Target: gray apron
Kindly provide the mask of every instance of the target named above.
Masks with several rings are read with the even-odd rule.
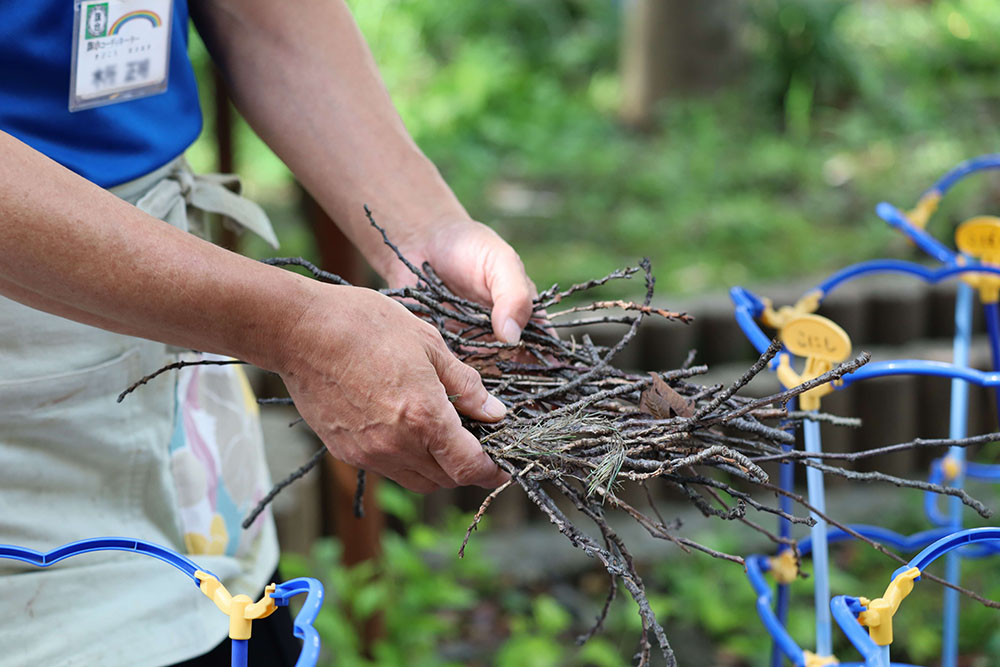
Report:
[[[188,554],[198,565],[219,575],[232,593],[257,594],[277,565],[278,550],[272,518],[266,515],[246,532],[237,523],[269,487],[256,406],[239,367],[200,367],[162,375],[117,404],[114,398],[132,382],[178,358],[178,351],[156,342],[116,334],[46,314],[0,297],[0,542],[46,551],[83,537],[120,536],[149,540]],[[185,575],[154,559],[136,554],[98,553],[76,557],[45,569],[0,559],[0,665],[100,665],[109,667],[170,664],[205,653],[225,638],[229,622]],[[275,235],[261,208],[239,197],[234,176],[193,176],[181,158],[148,175],[110,191],[182,230],[203,233],[202,217],[205,212],[224,215],[276,245]]]

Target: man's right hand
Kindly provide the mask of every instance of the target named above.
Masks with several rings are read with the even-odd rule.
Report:
[[[503,483],[508,476],[485,453],[476,438],[463,427],[456,409],[470,418],[495,423],[505,414],[505,407],[486,390],[477,372],[454,357],[435,328],[414,316],[401,304],[370,289],[315,284],[311,301],[280,343],[284,355],[277,367],[298,410],[336,458],[385,476],[416,492],[429,492],[439,488],[473,484],[491,488]]]
[[[0,131],[0,277],[0,293],[35,308],[128,335],[141,336],[178,346],[235,357],[282,374],[302,415],[337,458],[388,476],[416,492],[461,484],[498,485],[506,478],[462,424],[456,410],[481,421],[501,419],[504,407],[488,395],[476,371],[455,359],[435,329],[409,313],[401,304],[369,289],[325,285],[294,273],[236,255],[154,219]]]

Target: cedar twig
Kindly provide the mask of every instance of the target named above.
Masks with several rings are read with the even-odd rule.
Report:
[[[813,459],[855,461],[887,454],[928,448],[965,447],[993,442],[1000,439],[1000,432],[995,432],[959,439],[916,439],[901,443],[853,452],[821,452],[809,453],[801,451],[791,451],[752,458],[756,463],[813,458]]]
[[[862,423],[859,418],[838,416],[826,413],[818,413],[810,411],[793,410],[787,412],[787,417],[791,419],[800,420],[808,420],[840,426],[855,428],[861,427]]]
[[[646,315],[656,315],[668,319],[688,324],[695,319],[684,312],[676,312],[621,300],[597,301],[592,303],[554,312],[548,314],[550,318],[556,318],[575,313],[611,309],[619,309],[627,311],[638,311]]]
[[[749,370],[724,391],[718,393],[695,413],[693,419],[698,420],[712,413],[721,405],[728,400],[760,373],[777,354],[782,349],[782,342],[777,338],[772,340],[769,346]]]
[[[532,310],[539,315],[569,297],[582,297],[590,289],[643,272],[646,292],[642,302],[596,301],[562,310],[562,317],[596,313],[554,325],[530,321],[518,346],[499,342],[493,337],[490,308],[454,294],[428,263],[418,267],[404,256],[365,206],[368,221],[415,279],[415,285],[381,290],[384,295],[401,300],[411,313],[432,323],[454,354],[482,372],[485,386],[510,409],[499,423],[481,423],[463,417],[463,425],[477,437],[483,449],[512,479],[488,495],[473,518],[459,549],[460,555],[496,497],[513,487],[519,488],[571,544],[602,564],[612,581],[603,609],[585,639],[600,629],[619,582],[636,602],[642,627],[637,655],[638,664],[648,664],[654,637],[669,665],[675,661],[665,633],[653,614],[638,569],[623,538],[610,526],[606,513],[621,513],[656,538],[668,541],[683,551],[700,551],[718,559],[743,564],[741,555],[720,552],[679,534],[680,524],[663,521],[647,488],[654,481],[678,492],[711,520],[739,521],[779,545],[795,548],[794,542],[763,527],[754,514],[777,516],[796,524],[812,526],[816,520],[787,510],[760,464],[780,460],[815,467],[826,475],[867,482],[876,481],[956,496],[982,513],[987,508],[960,490],[876,472],[859,473],[824,463],[828,460],[852,460],[907,450],[991,441],[1000,433],[963,440],[919,440],[853,453],[810,454],[782,449],[795,442],[787,427],[808,415],[784,410],[788,400],[824,383],[839,380],[868,361],[867,353],[799,386],[756,400],[738,394],[782,349],[776,340],[734,384],[699,386],[693,380],[708,369],[693,366],[693,350],[679,368],[657,374],[656,393],[652,376],[627,373],[611,365],[615,358],[636,336],[645,317],[655,315],[684,322],[688,315],[652,307],[654,281],[649,261],[561,290],[555,285],[537,297]],[[606,346],[596,346],[586,333],[558,338],[551,329],[580,327],[597,321],[621,323],[624,333]],[[280,490],[309,471],[326,453],[325,447],[285,480],[280,481],[245,520],[247,527]],[[317,279],[345,286],[345,280],[298,258],[276,258],[270,264],[305,268]],[[621,487],[640,483],[651,502],[648,516],[622,499]],[[366,473],[360,470],[354,499],[355,513],[361,515]],[[807,416],[835,424],[856,426],[858,421],[829,415]],[[806,511],[813,509],[799,495],[781,491]],[[291,398],[261,399],[261,404],[292,404]],[[180,362],[162,370],[203,363],[238,363],[230,362]],[[572,520],[551,493],[569,503]],[[623,309],[625,314],[607,314],[608,308]]]
[[[459,550],[458,554],[460,558],[464,558],[465,550],[473,531],[475,530],[491,504],[499,495],[513,484],[513,480],[511,478],[495,489],[485,498],[467,530]]]
[[[719,416],[705,419],[699,426],[703,427],[730,421],[751,411],[775,403],[785,403],[789,400],[813,388],[835,381],[865,365],[870,360],[871,356],[868,352],[862,352],[850,362],[846,362],[817,377],[804,382],[797,386],[764,398],[749,401],[737,409]]]
[[[351,286],[349,282],[340,276],[323,270],[301,257],[277,257],[273,258],[266,258],[260,261],[263,263],[276,266],[298,266],[304,268],[310,272],[315,279],[332,284],[344,286]]]
[[[145,376],[131,385],[117,396],[117,402],[121,403],[125,397],[158,376],[166,372],[194,366],[213,365],[222,365],[245,364],[246,362],[239,360],[232,359],[230,360],[207,360],[179,361],[164,366],[150,374]]]
[[[356,518],[360,519],[364,517],[364,507],[363,502],[366,485],[367,475],[365,469],[358,469],[356,479],[356,486],[353,501],[353,513]]]
[[[323,446],[312,455],[308,461],[297,469],[282,481],[274,485],[272,489],[260,500],[243,521],[241,525],[245,530],[249,527],[281,490],[303,476],[317,464],[324,456],[327,452],[326,446]]]

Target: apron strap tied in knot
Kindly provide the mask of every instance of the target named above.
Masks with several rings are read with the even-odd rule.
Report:
[[[170,171],[135,202],[136,207],[153,216],[166,221],[184,230],[205,237],[204,221],[201,215],[189,215],[195,212],[221,215],[226,226],[238,231],[245,229],[254,232],[274,248],[279,248],[278,239],[264,210],[257,204],[240,196],[241,184],[237,176],[230,174],[194,174],[183,158],[172,163]]]

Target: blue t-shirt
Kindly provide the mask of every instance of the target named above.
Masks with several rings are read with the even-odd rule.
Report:
[[[166,92],[149,97],[71,113],[68,109],[72,53],[73,23],[73,0],[29,0],[22,2],[4,2],[0,12],[0,128],[70,169],[102,187],[111,187],[141,176],[165,164],[183,152],[199,135],[202,122],[195,78],[187,53],[188,0],[174,0],[168,86]]]

